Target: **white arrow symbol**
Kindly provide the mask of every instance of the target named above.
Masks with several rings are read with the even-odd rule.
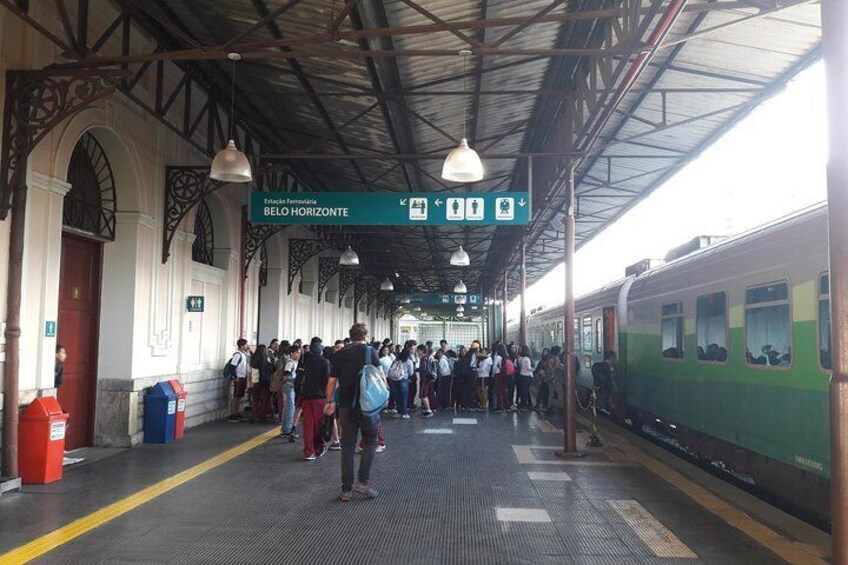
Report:
[[[524,199],[522,197],[518,202],[519,206],[524,207],[526,203]]]
[[[407,203],[407,199],[400,199],[400,204],[401,206],[405,206]]]
[[[435,201],[435,205],[438,207],[440,207],[441,206],[443,202],[442,200],[437,198]]]

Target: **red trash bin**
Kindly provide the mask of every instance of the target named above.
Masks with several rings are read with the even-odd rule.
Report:
[[[63,412],[55,397],[36,398],[24,412],[20,419],[19,430],[20,435],[19,468],[22,482],[28,484],[44,484],[57,481],[62,479],[65,438],[68,414]]]
[[[187,393],[182,385],[177,379],[168,381],[174,391],[178,396],[174,439],[178,439],[182,438],[184,434],[185,418],[185,413]]]

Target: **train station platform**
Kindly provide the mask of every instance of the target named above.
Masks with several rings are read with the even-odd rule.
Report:
[[[611,424],[602,425],[605,447],[590,450],[583,458],[564,460],[555,455],[562,438],[560,420],[531,414],[441,413],[430,419],[384,420],[387,451],[377,454],[372,479],[380,494],[375,500],[354,497],[350,503],[339,502],[340,453],[331,451],[314,462],[303,461],[302,445],[277,438],[277,427],[217,422],[194,428],[178,444],[146,445],[99,460],[68,467],[63,481],[47,486],[25,486],[22,492],[0,497],[0,563],[346,563],[694,563],[825,563],[829,536],[788,516]]]

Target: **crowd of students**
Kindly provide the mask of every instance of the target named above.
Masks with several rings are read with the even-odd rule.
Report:
[[[249,392],[251,421],[259,423],[275,421],[281,425],[280,436],[293,444],[302,434],[304,458],[312,462],[330,450],[342,450],[342,500],[349,500],[352,491],[374,498],[377,491],[368,483],[373,455],[387,449],[379,416],[365,418],[356,407],[359,374],[366,362],[384,370],[390,390],[390,400],[383,414],[399,419],[410,419],[412,413],[420,411],[420,418],[430,418],[439,410],[458,412],[526,412],[549,409],[553,382],[562,378],[563,366],[561,348],[544,349],[539,361],[534,361],[527,346],[497,342],[486,348],[477,341],[452,347],[443,339],[436,348],[431,341],[420,345],[414,339],[395,345],[389,339],[369,342],[365,324],[354,324],[347,339],[335,341],[332,347],[325,347],[320,337],[314,337],[307,346],[299,338],[291,342],[274,339],[267,345],[261,344],[252,352],[244,339],[237,341],[238,348],[224,370],[233,382],[233,396],[229,421],[236,422],[249,420],[240,412],[244,397]],[[353,456],[356,451],[363,454],[357,483],[353,483]],[[535,388],[535,404],[531,392]]]

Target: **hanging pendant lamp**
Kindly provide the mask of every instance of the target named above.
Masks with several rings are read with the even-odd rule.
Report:
[[[466,106],[465,102],[466,86],[465,74],[467,58],[472,52],[468,50],[462,50],[458,53],[463,57],[463,136],[458,146],[449,153],[444,162],[441,177],[446,180],[457,182],[474,182],[482,180],[484,176],[484,169],[479,156],[468,144],[466,134]]]
[[[460,246],[458,250],[452,253],[450,263],[453,266],[470,266],[470,258],[467,252]]]
[[[360,264],[358,255],[352,249],[349,245],[346,250],[341,254],[339,261],[339,265],[346,266],[357,266]]]
[[[467,288],[465,284],[461,280],[455,285],[454,289],[454,293],[458,293],[463,294],[467,293]]]
[[[239,183],[245,183],[252,181],[252,173],[250,164],[245,154],[238,150],[233,139],[235,84],[235,62],[241,59],[241,55],[237,53],[231,53],[227,56],[233,63],[230,122],[229,140],[227,146],[216,154],[212,162],[209,175],[211,179],[224,182]]]
[[[393,283],[390,281],[388,277],[386,277],[386,279],[382,282],[380,287],[381,291],[393,291],[394,289]]]
[[[456,312],[461,314],[462,313],[464,312],[464,307],[461,305],[457,307]]]

